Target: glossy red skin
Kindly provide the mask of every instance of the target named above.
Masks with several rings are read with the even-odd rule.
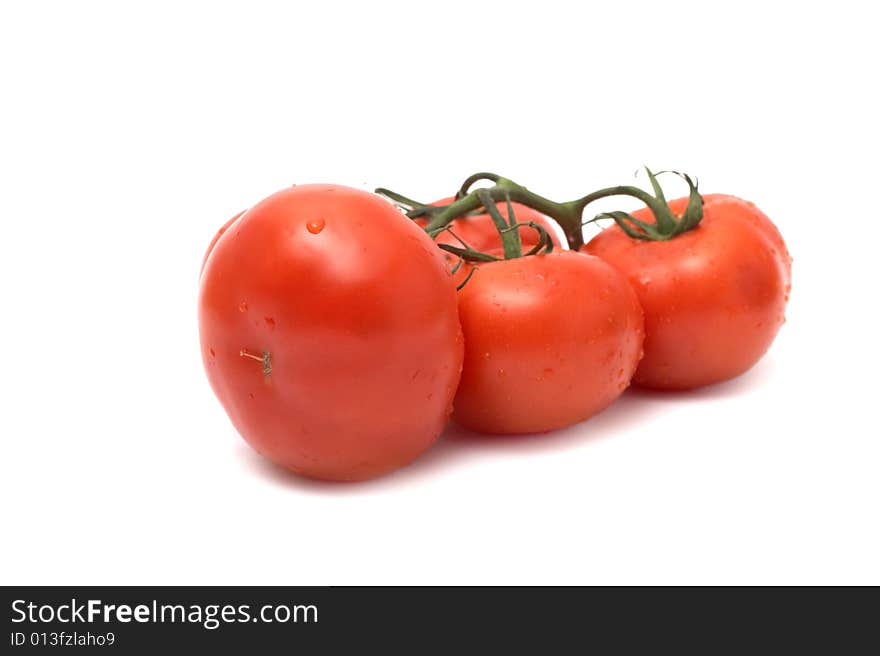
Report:
[[[309,477],[332,480],[361,480],[381,475],[407,464],[433,443],[447,422],[461,370],[463,345],[457,313],[456,292],[442,256],[426,234],[379,196],[341,186],[307,185],[284,189],[252,207],[218,239],[203,272],[199,301],[199,318],[202,355],[209,381],[238,431],[257,451],[278,464]],[[260,357],[264,350],[270,353],[271,373],[265,375],[262,363],[240,355],[242,350]]]
[[[483,252],[488,252],[502,247],[500,234],[491,218],[487,213],[466,215],[453,220],[452,230],[473,249]],[[567,245],[562,246],[554,228],[553,221],[530,207],[516,203],[511,203],[517,222],[523,223],[531,221],[545,227],[550,236],[555,248],[567,249]],[[521,227],[519,231],[521,242],[526,250],[539,243],[539,235],[536,230],[528,227]],[[436,242],[457,246],[461,246],[460,242],[447,231],[437,234]],[[507,202],[495,203],[503,217],[507,218]],[[455,198],[450,197],[436,201],[431,205],[440,206],[450,204]],[[423,227],[427,224],[427,219],[416,219],[417,224]]]
[[[590,241],[583,250],[608,262],[625,274],[635,290],[644,309],[646,328],[645,353],[634,378],[636,385],[659,389],[689,389],[720,382],[738,376],[753,366],[769,348],[782,324],[791,282],[791,260],[781,235],[769,219],[752,204],[732,196],[712,194],[704,196],[704,217],[697,228],[665,242],[651,242],[629,238],[616,224],[605,229]],[[680,214],[686,206],[687,198],[670,202],[673,213]],[[652,212],[645,209],[632,213],[637,219],[653,222]]]
[[[237,214],[227,221],[217,232],[207,248],[201,264],[200,275],[203,272],[208,259],[212,252],[216,244],[222,236],[238,219],[245,212],[243,211]]]
[[[604,409],[626,389],[640,359],[644,334],[642,312],[635,294],[623,276],[600,259],[571,252],[560,252],[481,265],[459,293],[459,310],[465,341],[465,360],[452,418],[461,425],[478,432],[502,434],[544,432],[584,420]]]

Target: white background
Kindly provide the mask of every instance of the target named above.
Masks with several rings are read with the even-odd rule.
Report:
[[[3,583],[41,584],[818,583],[880,583],[877,277],[878,165],[877,37],[865,3],[748,3],[608,2],[544,2],[279,3],[5,3],[0,11],[0,272],[2,417],[0,578]],[[767,358],[739,380],[690,394],[627,393],[614,407],[584,424],[550,435],[511,439],[474,439],[455,431],[411,467],[369,484],[335,485],[292,478],[261,461],[234,432],[201,371],[195,315],[198,270],[204,249],[217,228],[235,213],[289,183],[334,182],[366,188],[385,185],[428,200],[450,194],[469,172],[494,169],[552,197],[570,198],[609,184],[628,183],[640,164],[698,173],[702,190],[732,193],[754,201],[779,225],[794,256],[794,284],[787,322]]]

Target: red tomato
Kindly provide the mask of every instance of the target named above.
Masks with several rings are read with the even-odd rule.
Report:
[[[726,195],[704,195],[704,217],[696,228],[666,241],[646,241],[629,238],[616,224],[606,228],[584,247],[585,252],[601,257],[626,275],[635,290],[644,309],[646,326],[645,354],[633,381],[642,386],[663,389],[687,389],[727,380],[744,372],[754,365],[768,349],[784,321],[784,312],[790,288],[791,259],[779,232],[766,216],[751,203]],[[678,214],[686,208],[687,198],[669,202],[674,214]],[[648,208],[632,213],[635,218],[648,222],[654,221]]]
[[[482,264],[459,293],[459,310],[465,341],[465,360],[452,418],[467,428],[486,433],[523,433],[547,431],[582,421],[604,409],[626,389],[640,359],[643,339],[643,315],[635,294],[624,277],[600,259],[570,252],[561,252]]]
[[[407,464],[434,442],[448,419],[461,368],[463,348],[454,285],[442,257],[427,235],[379,196],[341,186],[305,184],[280,191],[251,208],[218,239],[203,272],[199,301],[200,337],[204,364],[212,387],[240,434],[260,453],[284,467],[310,477],[335,480],[358,480],[377,476]]]
[[[483,252],[488,252],[501,247],[501,238],[495,225],[488,213],[466,215],[453,220],[451,224],[452,230],[473,249]],[[532,208],[515,202],[511,203],[516,221],[522,223],[532,221],[544,227],[550,235],[555,248],[567,248],[567,246],[562,246],[553,221]],[[519,232],[523,248],[527,250],[539,243],[539,233],[530,227],[520,227]],[[457,246],[462,244],[447,231],[437,234],[436,242]],[[495,203],[504,218],[508,218],[506,201]],[[455,199],[450,197],[436,201],[431,205],[440,206],[450,204]],[[429,220],[420,217],[416,222],[423,228]]]
[[[220,238],[230,227],[245,211],[241,211],[225,223],[217,232],[210,243],[204,255],[200,271],[200,276],[202,271],[203,272],[209,256],[211,255],[216,244]]]

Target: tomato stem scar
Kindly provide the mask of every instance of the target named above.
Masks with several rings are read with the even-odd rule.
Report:
[[[270,354],[268,350],[263,350],[262,355],[258,355],[251,353],[244,349],[241,349],[239,355],[242,357],[248,358],[262,363],[264,375],[269,376],[272,370]]]

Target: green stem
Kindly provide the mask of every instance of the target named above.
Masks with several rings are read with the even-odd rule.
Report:
[[[508,203],[509,218],[507,220],[502,216],[490,194],[486,189],[480,189],[475,192],[492,220],[499,234],[504,252],[505,259],[513,259],[522,257],[522,249],[520,236],[517,230],[511,230],[510,226],[516,223],[512,213],[512,209]]]
[[[576,201],[581,210],[581,217],[586,206],[602,198],[618,196],[629,196],[637,199],[644,203],[651,211],[655,217],[657,229],[660,233],[671,233],[675,228],[676,220],[662,195],[658,197],[652,196],[647,192],[637,187],[631,186],[615,186],[593,192]]]
[[[632,186],[614,186],[593,192],[575,201],[582,209],[593,202],[600,199],[608,197],[626,195],[634,197],[640,200],[650,207],[653,205],[656,199],[642,189]]]
[[[654,223],[641,221],[625,212],[610,212],[601,214],[590,221],[602,218],[612,218],[624,232],[633,239],[661,241],[668,240],[694,228],[701,222],[703,201],[696,184],[688,175],[674,172],[686,181],[690,190],[688,205],[680,218],[672,213],[654,173],[645,167],[655,195],[635,186],[616,186],[598,190],[573,201],[556,202],[534,193],[511,180],[489,172],[475,173],[466,179],[451,204],[444,206],[428,206],[383,189],[376,191],[411,208],[408,212],[409,217],[429,216],[426,231],[432,235],[457,218],[484,207],[501,231],[507,257],[519,257],[523,251],[504,241],[505,233],[500,226],[503,219],[494,204],[503,200],[517,202],[536,210],[556,221],[562,229],[572,250],[578,250],[583,244],[583,213],[589,204],[602,198],[617,196],[630,196],[643,202],[654,214]],[[471,186],[482,179],[495,183],[490,187],[470,191]]]
[[[467,247],[459,247],[443,243],[438,243],[437,247],[442,250],[451,254],[455,255],[465,261],[474,262],[493,262],[498,261],[502,259]]]
[[[433,213],[426,229],[430,231],[448,224],[453,220],[480,208],[484,204],[480,197],[480,192],[485,192],[493,202],[497,202],[508,199],[528,206],[555,220],[562,227],[572,249],[577,249],[583,244],[581,215],[584,208],[577,206],[579,201],[559,203],[536,194],[509,179],[487,173],[480,173],[468,179],[464,188],[471,179],[490,179],[492,175],[496,180],[494,186],[470,192],[457,200]]]
[[[461,187],[455,196],[456,201],[470,192],[470,187],[477,182],[483,180],[488,180],[497,183],[500,178],[497,174],[486,172],[478,172],[466,178]]]

